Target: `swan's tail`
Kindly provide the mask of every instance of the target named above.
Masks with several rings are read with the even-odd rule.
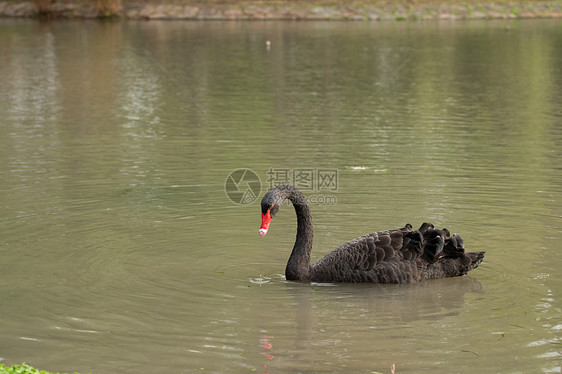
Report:
[[[455,256],[444,256],[438,259],[436,262],[429,264],[426,275],[428,279],[461,276],[465,275],[470,271],[476,268],[483,261],[485,252],[463,252],[465,253],[460,253]]]
[[[471,262],[469,266],[467,272],[474,269],[478,267],[481,262],[483,261],[485,252],[481,251],[482,252],[468,252],[466,253],[467,257],[471,260]]]

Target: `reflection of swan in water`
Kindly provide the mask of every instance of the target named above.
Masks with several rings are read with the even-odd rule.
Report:
[[[299,316],[313,315],[311,299],[315,299],[315,304],[322,302],[330,307],[323,306],[318,308],[324,312],[326,318],[330,318],[326,310],[345,308],[346,311],[360,309],[379,320],[390,319],[396,322],[439,319],[445,316],[457,314],[464,303],[466,293],[484,293],[484,288],[479,280],[469,277],[458,277],[445,280],[436,280],[408,285],[372,285],[324,284],[302,285],[293,285],[287,289],[293,296],[296,302],[297,323],[313,323],[324,326],[325,320],[315,320],[311,318],[300,318]],[[369,320],[366,320],[365,326],[369,325]],[[375,325],[377,320],[371,320]]]
[[[468,277],[459,277],[422,282],[411,285],[381,285],[311,284],[287,283],[287,290],[295,299],[296,341],[291,364],[296,366],[284,369],[297,369],[298,365],[314,370],[323,367],[329,362],[333,369],[347,367],[350,361],[357,361],[357,371],[368,369],[388,373],[393,362],[397,365],[396,371],[400,372],[401,364],[412,359],[408,356],[412,350],[422,347],[409,347],[396,351],[396,344],[392,344],[391,339],[398,339],[401,344],[413,342],[410,338],[412,325],[420,327],[419,321],[424,321],[428,325],[439,324],[448,317],[455,316],[464,311],[465,295],[471,293],[483,293],[484,289],[478,280]]]

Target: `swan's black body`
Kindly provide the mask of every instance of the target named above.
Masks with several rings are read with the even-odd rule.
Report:
[[[263,221],[260,235],[266,235],[270,220],[275,216],[283,202],[288,199],[294,204],[298,222],[296,241],[286,267],[286,280],[304,280],[320,282],[335,282],[408,283],[418,282],[427,279],[441,278],[465,275],[481,263],[485,252],[465,252],[462,238],[456,234],[451,236],[447,229],[437,229],[431,224],[425,223],[417,230],[412,230],[412,226],[408,224],[403,228],[376,232],[359,237],[342,245],[315,263],[310,264],[310,256],[313,239],[313,230],[310,211],[305,198],[296,188],[286,185],[274,187],[267,192],[261,203]]]

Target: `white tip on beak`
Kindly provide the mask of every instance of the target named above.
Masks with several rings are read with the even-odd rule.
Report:
[[[260,228],[259,231],[259,235],[261,236],[265,236],[267,234],[268,230],[266,229]]]

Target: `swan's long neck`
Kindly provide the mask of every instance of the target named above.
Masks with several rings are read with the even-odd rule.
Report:
[[[292,190],[287,198],[293,203],[297,217],[297,231],[296,240],[291,254],[287,264],[285,274],[287,280],[306,280],[309,278],[310,266],[310,256],[313,240],[313,230],[311,214],[305,198],[298,190]]]

